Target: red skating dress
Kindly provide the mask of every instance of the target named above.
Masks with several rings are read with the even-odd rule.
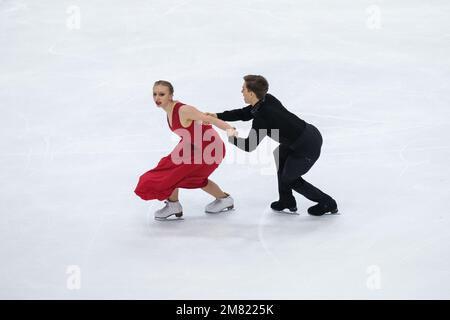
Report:
[[[178,101],[173,108],[172,117],[172,126],[168,123],[170,129],[182,138],[173,151],[168,155],[161,159],[156,167],[143,174],[139,179],[135,192],[138,196],[144,200],[150,200],[154,199],[163,200],[167,199],[176,188],[184,188],[188,189],[201,188],[207,185],[209,175],[219,166],[225,155],[225,145],[217,132],[210,126],[193,121],[189,127],[185,128],[181,125],[179,114],[179,108],[184,105]]]

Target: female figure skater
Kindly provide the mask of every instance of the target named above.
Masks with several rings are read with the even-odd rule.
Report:
[[[234,208],[234,200],[229,194],[222,191],[218,185],[207,177],[218,167],[225,155],[225,145],[216,131],[212,128],[211,124],[227,132],[228,136],[233,136],[237,134],[234,128],[222,120],[204,114],[194,107],[173,100],[174,89],[170,82],[161,80],[156,82],[153,87],[153,98],[155,103],[167,113],[167,121],[170,129],[182,138],[180,142],[171,153],[160,160],[157,166],[140,177],[135,193],[144,200],[150,200],[154,199],[165,200],[165,206],[155,212],[155,219],[164,220],[173,215],[177,217],[182,217],[182,207],[178,199],[179,188],[193,189],[200,188],[217,199],[206,206],[205,211],[209,213],[216,213]]]

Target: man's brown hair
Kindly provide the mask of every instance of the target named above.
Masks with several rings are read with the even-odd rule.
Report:
[[[269,85],[267,81],[263,76],[259,75],[247,75],[242,78],[245,80],[245,84],[248,90],[254,92],[258,99],[262,99],[268,91]]]

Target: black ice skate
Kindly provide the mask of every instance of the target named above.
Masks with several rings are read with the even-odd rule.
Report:
[[[325,202],[319,203],[318,204],[313,206],[308,209],[308,213],[311,215],[317,216],[321,216],[329,212],[333,214],[338,212],[337,204],[335,200],[333,199],[332,199]]]
[[[293,201],[283,201],[279,200],[271,203],[271,208],[276,211],[282,211],[285,209],[289,209],[289,211],[294,212],[298,211],[297,210],[297,208],[295,200]]]

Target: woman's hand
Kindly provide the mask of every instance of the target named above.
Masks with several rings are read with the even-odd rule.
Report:
[[[206,124],[206,123],[211,124],[223,130],[227,130],[233,128],[229,124],[217,118],[217,114],[213,114],[209,115],[208,113],[204,113],[192,106],[185,105],[180,108],[180,120],[190,120],[195,121],[199,120]]]
[[[238,136],[238,132],[237,132],[236,128],[232,127],[234,128],[228,129],[226,130],[228,138],[229,137],[234,137],[232,136],[236,137]]]

